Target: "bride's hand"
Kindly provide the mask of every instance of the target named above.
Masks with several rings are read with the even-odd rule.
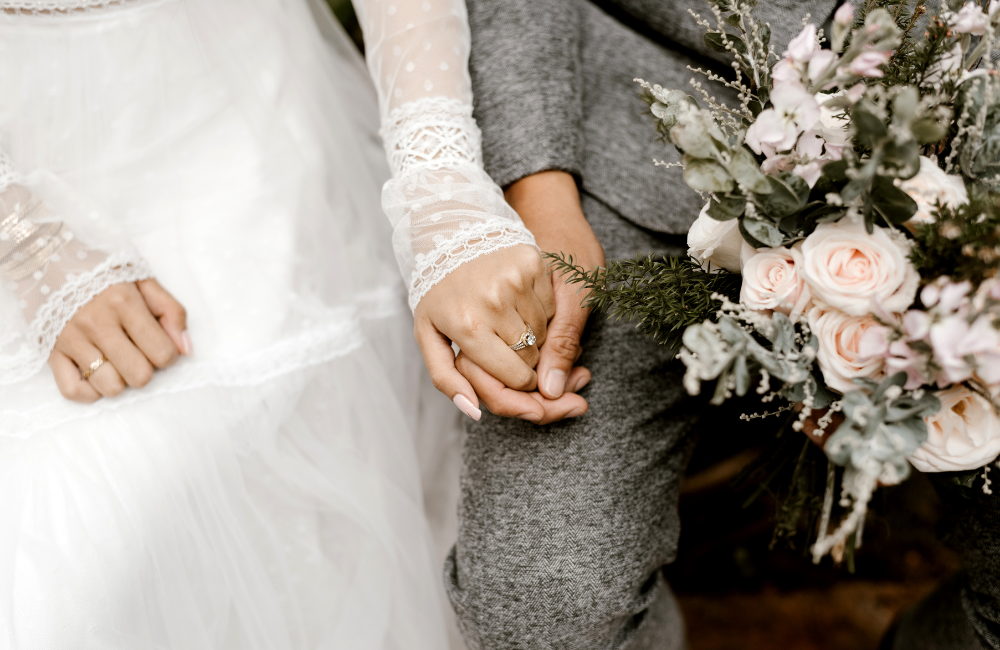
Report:
[[[155,369],[166,368],[175,362],[180,354],[191,355],[191,342],[186,330],[186,314],[184,308],[153,279],[113,285],[79,310],[61,333],[48,361],[62,395],[75,402],[92,403],[103,397],[115,397],[127,387],[144,387],[152,378]],[[105,362],[85,380],[82,375],[94,363],[106,358]]]
[[[451,343],[456,343],[464,355],[505,386],[520,391],[533,391],[538,383],[534,368],[539,358],[538,348],[545,342],[548,321],[554,313],[555,306],[552,288],[546,267],[537,249],[526,245],[518,245],[491,253],[464,264],[446,276],[422,298],[415,311],[415,335],[436,388],[453,400],[460,409],[474,419],[479,420],[478,399],[470,382],[458,371]],[[518,342],[528,325],[536,336],[536,343],[516,353],[508,345]]]

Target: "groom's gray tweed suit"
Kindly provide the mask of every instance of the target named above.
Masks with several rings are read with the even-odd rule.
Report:
[[[675,601],[659,570],[674,559],[679,532],[676,502],[700,403],[684,397],[681,368],[670,351],[648,341],[629,324],[615,324],[595,315],[584,336],[581,363],[593,371],[593,381],[583,392],[591,407],[585,416],[546,427],[488,415],[470,427],[465,456],[458,542],[446,566],[447,587],[465,636],[472,650],[683,648],[683,627]],[[502,187],[540,170],[565,170],[578,178],[584,212],[611,260],[649,252],[683,254],[685,233],[702,205],[697,195],[685,187],[678,170],[653,167],[653,159],[677,160],[676,153],[659,143],[634,78],[641,77],[669,88],[688,88],[688,65],[726,71],[724,58],[713,59],[688,8],[711,17],[708,5],[698,0],[467,0],[473,37],[471,68],[486,169]],[[761,0],[758,15],[770,22],[777,53],[801,28],[806,11],[822,24],[833,10],[834,0]],[[735,98],[710,85],[712,94],[735,105]]]

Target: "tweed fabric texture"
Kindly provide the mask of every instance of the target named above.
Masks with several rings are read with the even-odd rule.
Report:
[[[581,392],[591,404],[589,414],[545,427],[485,414],[481,422],[470,424],[461,487],[459,539],[445,570],[446,585],[466,639],[472,649],[683,648],[683,629],[673,596],[659,570],[675,557],[679,528],[676,506],[678,489],[692,444],[697,402],[686,397],[681,384],[683,366],[672,358],[672,351],[647,339],[630,324],[595,315],[586,330],[580,363],[593,371],[593,382]],[[619,221],[628,231],[597,228],[612,257],[632,256],[635,248],[670,255],[681,251],[672,241]],[[584,193],[582,206],[590,218],[611,209]],[[597,224],[615,223],[605,213]]]
[[[728,60],[704,47],[703,30],[688,13],[688,8],[706,17],[711,15],[706,1],[688,0],[467,0],[473,43],[470,63],[475,101],[475,115],[483,134],[484,166],[501,187],[541,170],[556,169],[574,173],[584,189],[636,224],[664,233],[685,234],[704,203],[682,180],[681,170],[654,167],[653,158],[673,162],[680,160],[675,151],[658,140],[650,114],[633,79],[637,77],[668,87],[689,90],[689,79],[697,76],[686,67],[699,67],[729,76]],[[771,24],[775,49],[780,54],[801,28],[801,19],[808,13],[821,25],[834,9],[835,0],[761,0],[756,13]],[[738,104],[732,92],[706,81],[710,93],[733,107]]]
[[[648,340],[631,325],[593,316],[584,336],[581,363],[594,372],[591,384],[581,392],[591,404],[586,416],[544,427],[485,414],[481,422],[469,425],[461,490],[459,539],[445,567],[446,587],[471,650],[683,649],[685,636],[675,600],[659,569],[675,557],[679,532],[676,504],[679,486],[692,445],[699,401],[686,397],[682,385],[683,368],[670,351]],[[685,12],[696,0],[595,2],[584,0],[467,0],[473,39],[470,67],[487,171],[502,186],[541,170],[557,169],[573,173],[580,182],[583,211],[611,260],[631,257],[638,253],[685,254],[685,234],[703,201],[683,183],[679,171],[655,168],[652,159],[678,160],[675,153],[660,142],[633,78],[639,76],[666,86],[685,88],[691,76],[688,65],[722,69],[697,42],[670,28],[676,23],[693,20]],[[828,15],[834,0],[793,3],[798,16],[818,5]],[[774,29],[776,42],[786,42],[800,27],[781,24]],[[780,16],[790,0],[783,0],[767,11]],[[712,90],[717,97],[734,101],[731,95]]]

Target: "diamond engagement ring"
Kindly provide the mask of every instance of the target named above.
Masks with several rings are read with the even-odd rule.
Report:
[[[519,340],[514,344],[508,346],[515,351],[519,351],[536,344],[536,338],[530,325],[526,325],[527,329],[521,336]]]
[[[86,381],[99,369],[109,360],[103,354],[101,358],[91,363],[88,368],[82,371],[82,376],[84,381]]]

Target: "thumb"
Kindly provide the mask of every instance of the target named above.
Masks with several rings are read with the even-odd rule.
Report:
[[[558,304],[555,315],[549,324],[546,338],[541,348],[537,371],[539,379],[539,390],[543,396],[549,399],[557,399],[565,392],[568,378],[581,350],[581,338],[587,321],[588,311],[580,308],[576,303],[560,309]]]

